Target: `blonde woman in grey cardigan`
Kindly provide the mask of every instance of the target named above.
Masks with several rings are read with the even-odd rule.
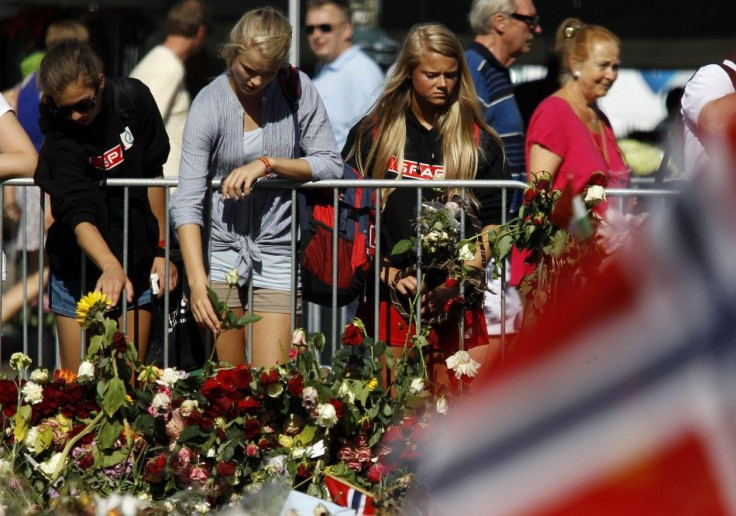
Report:
[[[192,312],[196,320],[217,335],[217,358],[234,364],[244,363],[249,357],[251,365],[269,367],[284,361],[290,346],[291,255],[294,251],[290,244],[291,207],[290,191],[283,189],[251,189],[257,180],[291,179],[296,180],[333,179],[342,175],[342,161],[321,99],[307,76],[300,72],[301,89],[298,110],[293,114],[276,78],[278,71],[286,59],[291,40],[291,25],[282,14],[269,6],[248,12],[237,22],[222,53],[229,69],[201,91],[192,104],[185,129],[178,187],[172,199],[171,217],[178,235],[188,279]],[[252,357],[245,356],[247,331],[229,331],[219,335],[221,325],[206,292],[208,283],[224,300],[227,293],[226,274],[234,268],[238,270],[238,287],[228,302],[238,316],[247,310],[263,317],[253,327]],[[208,275],[205,263],[203,227],[208,229],[211,245]],[[221,193],[208,189],[207,181],[223,178]],[[252,280],[254,291],[253,307],[247,307],[247,286]]]

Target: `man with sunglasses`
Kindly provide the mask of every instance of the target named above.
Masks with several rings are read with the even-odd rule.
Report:
[[[525,144],[525,129],[523,120],[515,98],[509,68],[518,57],[530,51],[532,40],[542,32],[537,13],[532,0],[474,0],[468,17],[475,38],[467,47],[465,53],[482,112],[486,121],[499,135],[503,143],[509,172],[514,180],[526,181]],[[492,339],[496,338],[501,332],[501,294],[487,294],[485,306],[487,326]],[[516,322],[521,317],[521,301],[515,287],[509,286],[506,292],[506,332],[514,331]],[[523,192],[518,188],[514,193],[510,206],[510,216],[515,216],[521,204]],[[494,292],[500,292],[501,279],[492,280],[492,274],[488,275]]]
[[[308,0],[307,5],[305,30],[311,50],[317,58],[318,64],[313,81],[323,100],[339,148],[343,147],[349,131],[356,122],[366,113],[381,92],[384,75],[380,67],[358,47],[352,45],[353,27],[351,20],[351,8],[349,0]]]

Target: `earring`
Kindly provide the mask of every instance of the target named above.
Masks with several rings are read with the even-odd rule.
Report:
[[[573,76],[575,79],[579,79],[582,75],[581,71],[580,70],[576,70],[573,72]]]

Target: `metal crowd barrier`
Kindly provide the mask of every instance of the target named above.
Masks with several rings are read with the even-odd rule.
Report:
[[[0,285],[0,309],[4,317],[0,329],[0,354],[6,361],[11,351],[21,350],[35,358],[36,362],[50,368],[55,367],[56,347],[50,349],[41,330],[41,322],[46,314],[43,303],[45,290],[43,274],[37,278],[28,272],[33,267],[42,272],[46,266],[43,253],[39,253],[38,263],[29,263],[27,249],[13,249],[6,233],[3,214],[0,235],[16,285],[11,285],[11,277]],[[332,189],[334,206],[337,207],[340,188],[369,186],[377,188],[376,233],[376,258],[389,251],[380,249],[381,208],[384,201],[380,188],[411,188],[417,190],[417,208],[421,206],[422,190],[426,188],[460,189],[463,193],[469,188],[476,189],[494,188],[502,190],[502,221],[505,223],[510,190],[526,188],[526,183],[517,181],[453,180],[425,182],[415,181],[372,180],[369,185],[360,180],[334,180],[305,183],[290,181],[263,181],[256,184],[253,195],[258,195],[259,189],[286,188],[291,191],[293,221],[291,231],[292,250],[298,250],[298,213],[297,190]],[[124,233],[128,233],[128,193],[130,188],[160,187],[167,188],[166,203],[170,204],[170,191],[178,185],[178,179],[110,179],[107,183],[108,188],[125,188],[124,198],[126,211]],[[10,316],[6,317],[6,305],[10,300],[10,292],[13,288],[15,293],[21,292],[22,305],[19,309],[21,323],[12,342],[22,341],[21,349],[8,350]],[[626,198],[641,197],[664,199],[679,192],[671,190],[635,189],[606,189],[607,196],[620,199],[621,207]],[[333,290],[333,301],[329,316],[329,328],[319,328],[329,334],[330,352],[334,352],[339,344],[339,337],[342,326],[338,324],[341,314],[336,305],[336,294]],[[172,237],[167,208],[166,213],[166,243],[167,273],[165,277],[166,286],[163,304],[165,313],[170,313],[172,308],[169,302],[168,267]],[[165,316],[163,322],[164,367],[169,367],[169,319]],[[505,318],[505,284],[501,285],[501,341],[503,350],[506,341]],[[33,186],[33,179],[16,179],[3,182],[3,186],[14,186],[22,188]],[[377,335],[379,297],[376,291],[373,301],[374,321],[373,335]],[[296,296],[291,296],[291,330],[297,326],[296,313]],[[47,207],[43,197],[39,196],[41,211],[39,224],[42,229]],[[292,271],[296,271],[298,264],[297,252],[293,252],[291,258]],[[39,330],[33,339],[31,323],[34,318],[38,320]],[[306,321],[308,330],[313,331],[318,324],[314,320]],[[13,272],[14,255],[19,255],[19,267]],[[297,274],[292,274],[292,292],[296,291]],[[43,249],[44,234],[42,230],[39,239],[39,249]],[[127,249],[124,249],[123,267],[127,270]],[[211,188],[219,190],[220,180],[212,181]],[[334,251],[332,263],[337,263],[337,246],[333,245]],[[4,189],[0,189],[0,201],[4,201]],[[248,294],[248,301],[252,304],[252,287]],[[378,284],[378,269],[373,280]],[[252,332],[249,336],[249,349],[252,344]],[[17,231],[26,231],[26,226],[22,225]],[[332,272],[336,284],[337,270]],[[124,319],[126,301],[123,297]],[[7,311],[16,309],[8,305]],[[335,233],[334,242],[338,239]]]

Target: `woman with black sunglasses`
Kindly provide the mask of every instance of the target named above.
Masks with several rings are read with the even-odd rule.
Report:
[[[163,176],[162,167],[168,156],[169,142],[160,113],[148,88],[136,79],[106,80],[101,60],[88,45],[68,41],[52,48],[43,59],[38,76],[41,93],[41,128],[45,136],[34,178],[36,183],[50,195],[54,221],[49,230],[46,248],[49,256],[50,274],[49,298],[51,310],[55,312],[60,344],[61,368],[76,370],[80,362],[80,327],[75,317],[77,301],[88,291],[97,290],[105,294],[114,309],[121,310],[123,294],[129,308],[127,335],[137,346],[140,358],[144,359],[150,330],[151,276],[155,272],[159,278],[159,298],[163,295],[165,267],[163,249],[165,242],[165,194],[162,188],[129,188],[127,242],[124,230],[125,203],[123,187],[106,187],[107,178],[157,178]],[[173,290],[179,278],[173,263],[170,267],[169,287]],[[127,269],[123,266],[125,245],[127,244]],[[87,257],[82,266],[82,249]]]

